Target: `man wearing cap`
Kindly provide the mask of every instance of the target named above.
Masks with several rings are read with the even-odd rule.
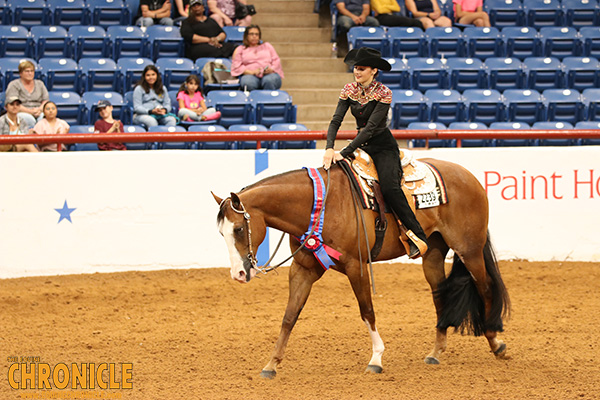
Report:
[[[124,126],[120,120],[114,120],[112,115],[113,107],[108,100],[100,100],[95,107],[99,114],[99,119],[95,122],[94,127],[95,133],[124,133]],[[122,143],[98,143],[99,150],[126,150],[126,146]]]
[[[10,135],[27,134],[30,129],[23,119],[18,117],[18,114],[21,104],[20,98],[13,96],[6,99],[5,104],[6,113],[0,117],[0,134],[5,135]],[[37,148],[32,144],[17,144],[15,145],[0,145],[0,151],[7,152],[7,151],[26,152],[38,152]]]

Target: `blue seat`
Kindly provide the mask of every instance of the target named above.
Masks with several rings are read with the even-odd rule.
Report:
[[[600,122],[592,121],[580,121],[575,125],[575,129],[596,129],[600,130]],[[584,145],[600,145],[600,139],[596,138],[588,138],[584,139],[581,139],[579,143],[579,144]]]
[[[507,147],[528,146],[532,146],[537,144],[537,140],[533,139],[524,139],[513,138],[509,139],[495,139],[495,147]],[[496,122],[489,125],[489,130],[529,130],[531,129],[530,125],[525,123],[519,122]]]
[[[7,5],[6,0],[0,0],[0,24],[9,25],[11,24],[11,15],[12,11],[10,9]]]
[[[82,79],[84,91],[119,91],[119,77],[116,63],[112,59],[104,58],[97,59],[95,58],[82,58],[79,62],[82,74]]]
[[[59,26],[33,26],[30,30],[31,36],[35,44],[35,56],[38,60],[44,57],[57,57],[72,58],[72,51],[71,38],[66,29]]]
[[[448,127],[448,129],[453,130],[460,130],[464,131],[475,130],[487,130],[488,126],[480,122],[452,122]],[[494,146],[494,139],[460,139],[460,147],[487,147]]]
[[[243,44],[243,36],[246,29],[246,27],[240,26],[225,26],[222,28],[226,35],[226,41],[228,42],[232,42],[236,44],[241,45]]]
[[[147,57],[148,53],[148,49],[147,38],[143,31],[138,26],[109,26],[106,33],[112,42],[112,58],[118,60],[122,57]]]
[[[544,104],[546,108],[547,121],[555,121],[566,122],[574,124],[585,119],[586,115],[586,109],[581,94],[577,90],[571,89],[548,89],[543,91]]]
[[[154,149],[158,146],[156,142],[131,142],[129,143],[124,143],[128,150],[145,150]],[[143,126],[137,125],[124,125],[124,133],[143,133],[147,132]]]
[[[424,90],[442,88],[448,88],[447,69],[440,59],[434,58],[426,58],[416,57],[408,59],[407,64],[411,77],[411,88],[423,91]]]
[[[506,44],[506,56],[518,58],[522,60],[530,56],[542,56],[542,43],[535,29],[530,27],[504,27],[501,32]]]
[[[422,29],[413,27],[388,27],[387,34],[388,42],[391,50],[390,55],[397,58],[403,56],[407,58],[416,57],[429,57],[429,51],[424,33]]]
[[[94,133],[95,129],[93,125],[84,125],[70,124],[70,128],[69,133],[76,134],[85,134]]]
[[[249,100],[242,91],[214,90],[207,94],[206,100],[207,106],[216,108],[216,110],[221,112],[221,117],[218,124],[228,127],[234,124],[249,124],[253,122],[253,117],[252,106]]]
[[[171,26],[154,25],[147,28],[146,33],[148,39],[150,51],[149,58],[156,60],[160,57],[184,57],[184,41],[180,34],[179,28]]]
[[[565,87],[565,83],[563,66],[557,58],[551,57],[531,57],[525,59],[523,63],[524,71],[527,76],[527,88],[538,90],[537,91],[554,88],[561,88]]]
[[[275,147],[279,149],[316,149],[316,140],[304,140],[282,141],[278,141]],[[306,131],[310,130],[303,124],[290,123],[277,123],[270,126],[269,130],[274,131]]]
[[[10,82],[15,79],[19,76],[18,68],[19,64],[23,61],[30,61],[36,68],[35,79],[41,79],[41,74],[39,70],[37,70],[37,65],[36,61],[31,58],[25,57],[7,57],[5,58],[0,58],[0,77],[2,84],[2,90],[4,91],[9,83]]]
[[[39,60],[39,69],[46,87],[50,91],[63,91],[80,92],[81,88],[81,72],[78,65],[73,59],[59,58],[43,58]]]
[[[66,92],[49,91],[49,100],[54,102],[57,107],[57,117],[62,119],[71,125],[74,124],[79,124],[82,120],[84,106],[78,93],[74,92]]]
[[[86,0],[88,6],[91,12],[91,24],[101,26],[105,28],[116,25],[131,25],[131,16],[129,8],[123,0]]]
[[[266,126],[258,124],[234,124],[228,127],[228,131],[246,131],[253,132],[264,131],[268,131],[268,128]],[[257,145],[257,141],[238,141],[237,143],[238,149],[256,149]],[[261,148],[274,148],[276,144],[276,141],[261,141]]]
[[[540,35],[544,48],[544,54],[549,57],[555,57],[561,59],[570,56],[579,56],[582,52],[582,43],[577,30],[572,27],[545,27],[540,29]]]
[[[428,121],[428,111],[423,94],[417,90],[402,90],[392,90],[392,128],[397,129],[406,128],[410,123],[417,122],[423,122]]]
[[[192,60],[185,58],[178,58],[162,57],[157,59],[155,65],[161,73],[163,77],[163,84],[166,86],[168,90],[177,90],[190,74],[195,74],[197,73],[195,65]]]
[[[595,87],[600,87],[600,63],[597,58],[583,57],[565,57],[562,62],[564,69],[566,80],[566,87],[575,89],[581,91],[588,88]]]
[[[595,26],[600,25],[600,7],[597,2],[586,0],[562,0],[562,4],[565,10],[566,20],[566,25],[575,27],[576,28],[580,28],[590,26]]]
[[[537,90],[525,89],[508,89],[503,92],[507,109],[507,121],[524,122],[529,124],[533,124],[537,121],[545,121],[545,111],[541,94]]]
[[[74,143],[69,147],[69,151],[99,151],[98,144],[96,143]]]
[[[582,91],[583,100],[586,105],[587,109],[587,119],[591,121],[600,121],[600,88],[588,88]]]
[[[486,0],[484,3],[484,9],[489,15],[491,25],[498,28],[520,26],[526,25],[526,18],[523,6],[520,0]]]
[[[429,55],[432,57],[441,57],[442,55],[446,58],[455,57],[464,57],[466,52],[464,39],[460,30],[456,27],[434,27],[426,30],[425,35],[429,45]]]
[[[198,148],[206,150],[226,150],[237,149],[237,142],[209,141],[204,142],[198,142]],[[226,128],[220,125],[191,125],[188,129],[189,132],[222,132],[227,130]]]
[[[526,88],[527,81],[522,62],[516,58],[502,58],[490,58],[486,59],[484,64],[488,74],[488,84],[491,89],[502,91],[506,89],[517,88]]]
[[[456,147],[456,139],[414,139],[409,141],[409,147]],[[446,130],[447,128],[445,124],[438,122],[413,122],[408,125],[407,129],[412,130]]]
[[[148,65],[152,65],[153,63],[151,59],[139,57],[121,57],[117,63],[120,78],[119,91],[124,93],[133,90],[135,84],[141,80],[143,70]]]
[[[500,57],[504,55],[504,43],[503,38],[499,30],[494,27],[466,27],[463,33],[464,39],[466,43],[466,56],[474,58],[478,58],[483,60],[489,57]]]
[[[157,149],[161,150],[166,149],[197,149],[196,142],[158,142]],[[161,132],[168,133],[183,132],[187,132],[187,130],[181,126],[167,126],[159,125],[157,126],[149,127],[147,132]]]
[[[378,76],[378,80],[382,83],[387,87],[392,90],[406,88],[410,87],[410,75],[408,66],[403,62],[407,59],[390,58],[386,60],[391,64],[391,71],[384,71],[380,70]]]
[[[583,55],[587,57],[591,57],[600,58],[600,27],[595,26],[593,27],[584,27],[579,30],[579,33],[582,38],[583,42]]]
[[[279,90],[252,90],[248,98],[254,110],[255,115],[254,120],[256,124],[261,124],[267,126],[277,123],[296,123],[296,108],[292,103],[292,98],[287,92]]]
[[[112,57],[111,44],[110,40],[107,35],[105,29],[100,26],[92,26],[74,25],[69,28],[69,34],[72,38],[73,42],[73,59],[80,60],[81,58],[88,57],[103,58]]]
[[[528,0],[523,3],[525,12],[527,17],[527,25],[534,28],[539,29],[542,27],[553,26],[564,26],[564,10],[560,0]]]
[[[0,25],[0,57],[35,57],[34,43],[27,28],[20,26],[14,26]]]
[[[228,84],[224,83],[220,84],[214,83],[209,84],[205,83],[205,76],[201,73],[206,63],[213,61],[221,63],[226,68],[231,71],[231,59],[221,58],[212,58],[208,57],[206,58],[198,58],[195,63],[196,69],[201,82],[201,86],[204,93],[208,93],[212,90],[236,90],[240,89],[239,83],[230,83]]]
[[[500,92],[496,90],[482,89],[469,89],[464,91],[463,96],[465,100],[465,104],[467,111],[467,120],[473,122],[480,122],[488,125],[498,121],[505,121],[506,117],[506,111],[502,96]]]
[[[447,125],[453,122],[462,122],[466,120],[465,104],[464,99],[458,91],[445,89],[430,89],[425,92],[425,98],[430,111],[429,114],[429,120],[433,122],[441,122]]]
[[[125,101],[124,100],[122,95],[116,92],[87,92],[82,95],[82,100],[84,107],[84,114],[85,120],[82,120],[81,123],[94,124],[98,117],[98,113],[94,106],[101,100],[108,100],[113,107],[113,116],[114,118],[122,121],[124,125],[130,123],[131,119],[129,115],[129,110]]]
[[[449,75],[449,87],[462,92],[467,89],[483,89],[488,87],[486,70],[482,61],[477,58],[467,58],[455,57],[447,59],[446,66],[448,67]]]
[[[85,0],[45,0],[50,9],[52,18],[52,24],[56,26],[69,27],[77,25],[89,25],[91,21],[91,15],[89,9],[86,4]]]
[[[554,121],[550,122],[537,122],[532,125],[532,129],[547,130],[563,130],[574,129],[573,125],[567,122],[557,122]],[[577,139],[552,139],[548,138],[546,139],[542,138],[537,142],[541,146],[569,146],[576,145],[578,141]]]
[[[20,25],[29,28],[40,25],[49,25],[51,21],[51,14],[45,0],[9,0],[7,3],[7,7],[12,10],[12,17],[10,23],[13,25]]]
[[[389,45],[386,33],[383,27],[377,27],[355,26],[350,28],[347,34],[348,42],[350,49],[365,47],[373,48],[379,50],[383,56],[389,55]]]

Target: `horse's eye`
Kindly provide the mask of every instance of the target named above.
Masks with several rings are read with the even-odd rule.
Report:
[[[234,234],[239,235],[243,232],[244,228],[242,227],[236,227],[238,228],[234,228]]]

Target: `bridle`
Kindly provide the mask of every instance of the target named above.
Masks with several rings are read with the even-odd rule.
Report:
[[[253,268],[260,272],[263,272],[260,267],[257,266],[257,260],[253,250],[252,241],[251,227],[250,220],[250,214],[248,213],[240,200],[239,205],[241,209],[236,209],[234,206],[232,200],[230,203],[232,210],[238,214],[242,214],[244,218],[248,240],[248,252],[246,256],[250,263]],[[224,199],[222,202],[226,201],[228,199]]]

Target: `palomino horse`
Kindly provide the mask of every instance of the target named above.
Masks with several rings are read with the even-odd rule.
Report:
[[[461,166],[445,161],[426,159],[438,169],[445,181],[449,202],[437,207],[418,210],[416,215],[428,237],[429,249],[423,257],[423,266],[425,277],[431,287],[437,315],[436,335],[433,349],[424,360],[429,364],[438,364],[440,356],[446,348],[447,328],[452,326],[487,338],[492,352],[499,358],[505,357],[506,345],[496,337],[503,328],[502,318],[509,312],[509,298],[500,274],[488,233],[488,203],[486,193],[476,178]],[[224,237],[229,251],[232,279],[246,283],[257,273],[254,254],[265,237],[268,226],[290,234],[291,251],[297,250],[301,243],[295,238],[301,237],[309,225],[313,203],[313,184],[305,170],[297,170],[264,179],[223,200],[213,194],[220,207],[217,219],[219,230]],[[385,347],[376,327],[368,274],[364,264],[368,249],[364,239],[358,242],[360,222],[356,216],[349,180],[338,165],[330,168],[322,236],[324,243],[342,254],[332,268],[347,275],[359,304],[360,312],[372,339],[373,352],[366,371],[382,372],[382,355]],[[270,360],[261,373],[262,377],[273,378],[282,359],[291,332],[315,282],[324,274],[325,270],[310,251],[302,249],[294,255],[289,274],[289,298],[280,333]],[[380,253],[374,261],[388,260],[407,254],[399,238],[398,224],[389,224]],[[364,216],[371,246],[375,241],[374,225],[376,214],[368,210]],[[444,260],[450,248],[455,252],[451,273],[446,278]],[[323,177],[329,172],[318,169]]]

